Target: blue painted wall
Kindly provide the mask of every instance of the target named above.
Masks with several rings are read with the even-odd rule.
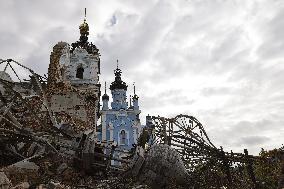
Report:
[[[121,70],[117,68],[114,72],[115,74],[115,81],[111,82],[110,88],[112,97],[111,108],[109,108],[109,98],[107,94],[104,94],[102,98],[103,106],[101,111],[102,127],[98,133],[99,140],[103,142],[103,136],[105,131],[105,142],[112,142],[111,137],[111,127],[113,127],[113,141],[117,144],[119,148],[129,150],[134,146],[132,145],[137,143],[137,138],[139,137],[139,133],[141,129],[141,125],[139,115],[141,112],[138,105],[138,97],[135,93],[132,99],[131,99],[133,106],[129,106],[127,102],[127,87],[126,83],[122,81],[121,76]]]

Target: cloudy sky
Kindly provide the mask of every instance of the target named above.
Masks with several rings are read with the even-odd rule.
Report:
[[[123,72],[123,78],[129,85],[129,94],[133,93],[132,83],[135,82],[142,112],[142,122],[146,114],[170,117],[183,113],[195,116],[204,126],[214,144],[236,152],[242,152],[244,148],[248,148],[249,152],[257,154],[261,148],[270,149],[281,146],[284,142],[284,52],[284,1],[278,0],[257,1],[217,0],[120,0],[91,0],[87,1],[73,0],[0,0],[0,59],[13,58],[41,74],[47,73],[50,52],[55,44],[60,41],[71,43],[79,40],[79,32],[78,27],[84,16],[84,8],[87,7],[87,21],[90,27],[90,41],[94,42],[101,52],[101,84],[105,81],[109,83],[114,79],[113,72],[118,58]]]

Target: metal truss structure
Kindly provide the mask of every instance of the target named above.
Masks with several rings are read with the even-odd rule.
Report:
[[[13,162],[27,158],[42,156],[42,153],[37,153],[36,150],[27,154],[26,150],[34,147],[34,142],[36,142],[39,147],[46,147],[52,151],[57,152],[57,150],[50,143],[47,139],[41,136],[46,132],[52,133],[54,136],[57,132],[61,133],[56,127],[56,121],[48,107],[46,99],[44,95],[43,89],[46,85],[46,77],[38,75],[31,69],[11,59],[9,59],[0,61],[0,66],[5,67],[1,73],[2,75],[9,72],[13,76],[16,81],[15,82],[8,76],[0,78],[0,83],[7,93],[5,95],[0,91],[0,132],[1,149],[4,159],[0,158],[2,165],[6,163]],[[34,93],[33,95],[37,95],[41,103],[46,111],[52,126],[49,126],[36,111],[29,99],[24,97],[18,89],[16,85],[20,85],[29,90],[32,89]],[[32,116],[36,125],[43,125],[47,130],[39,133],[27,129],[25,124],[20,121],[19,117],[23,117],[23,111],[25,115]],[[8,161],[6,157],[11,157]],[[21,146],[17,145],[21,142]]]
[[[162,143],[167,144],[175,148],[181,155],[186,164],[188,170],[192,170],[196,165],[207,160],[209,154],[217,152],[218,150],[211,142],[204,129],[201,123],[195,118],[191,116],[183,115],[179,115],[174,118],[170,119],[161,117],[154,117],[156,116],[151,117],[154,125],[153,134],[153,143]]]
[[[152,140],[151,141],[152,144],[166,144],[176,149],[181,156],[188,171],[192,177],[192,183],[195,183],[199,187],[204,188],[208,187],[207,183],[212,186],[220,186],[218,187],[226,186],[229,188],[257,188],[258,184],[253,171],[253,164],[258,162],[260,159],[256,156],[248,155],[248,151],[245,149],[243,153],[224,152],[222,148],[217,148],[210,140],[203,126],[195,117],[186,115],[179,115],[173,118],[158,117],[154,116],[148,117],[148,122]]]

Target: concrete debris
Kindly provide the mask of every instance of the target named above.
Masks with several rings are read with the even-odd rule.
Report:
[[[164,188],[165,186],[169,186],[171,182],[174,182],[181,185],[187,183],[188,174],[178,152],[174,149],[167,145],[159,145],[153,145],[146,155],[145,161],[140,171],[139,179],[141,183],[145,183],[153,188]]]
[[[15,189],[29,189],[30,188],[30,184],[27,182],[23,182],[19,184],[12,188]]]
[[[284,161],[283,161],[281,166],[281,170],[279,178],[278,187],[278,189],[283,189],[284,187]]]
[[[68,167],[69,166],[65,163],[62,163],[57,169],[57,174],[62,174]]]
[[[7,189],[11,188],[12,184],[11,186],[11,182],[5,174],[4,172],[0,172],[0,188],[3,189]]]
[[[39,169],[39,165],[38,167],[34,162],[25,161],[21,161],[16,163],[10,166],[13,167],[20,169],[26,169],[33,170],[37,171]]]
[[[128,166],[126,166],[126,170],[121,170],[110,166],[108,161],[104,161],[109,157],[97,152],[94,154],[102,158],[93,163],[89,162],[90,168],[84,168],[80,153],[77,151],[72,155],[59,151],[59,153],[46,153],[40,156],[28,158],[8,166],[2,167],[0,176],[1,186],[8,188],[14,186],[14,188],[30,188],[34,187],[49,188],[118,188],[157,188],[154,182],[162,186],[168,183],[168,180],[175,180],[180,183],[182,183],[186,177],[182,163],[176,152],[167,145],[154,145],[147,153],[143,148],[138,147]],[[157,179],[165,177],[162,181],[157,182]],[[78,145],[87,144],[91,142],[84,142]],[[159,169],[158,163],[163,169]],[[97,165],[92,168],[94,163]],[[137,177],[133,177],[135,173]],[[127,174],[125,173],[131,173],[132,175]],[[83,141],[82,138],[79,143]],[[85,140],[89,141],[86,137]]]
[[[14,166],[9,166],[2,169],[2,170],[7,176],[10,179],[13,186],[21,185],[21,183],[26,182],[27,182],[30,180],[37,180],[40,175],[38,171],[39,170],[34,169],[34,164],[30,169],[29,167],[23,168],[16,166],[12,165]],[[26,165],[27,167],[27,164]]]
[[[57,182],[51,181],[47,184],[47,188],[50,189],[64,189],[64,185],[61,185],[60,182]]]
[[[138,185],[138,186],[131,188],[134,189],[148,189],[150,188],[146,185]]]

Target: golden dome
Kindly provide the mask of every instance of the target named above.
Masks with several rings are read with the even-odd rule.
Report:
[[[86,19],[84,19],[84,21],[79,27],[81,36],[82,35],[88,35],[89,33],[89,27],[87,21],[86,23]]]

